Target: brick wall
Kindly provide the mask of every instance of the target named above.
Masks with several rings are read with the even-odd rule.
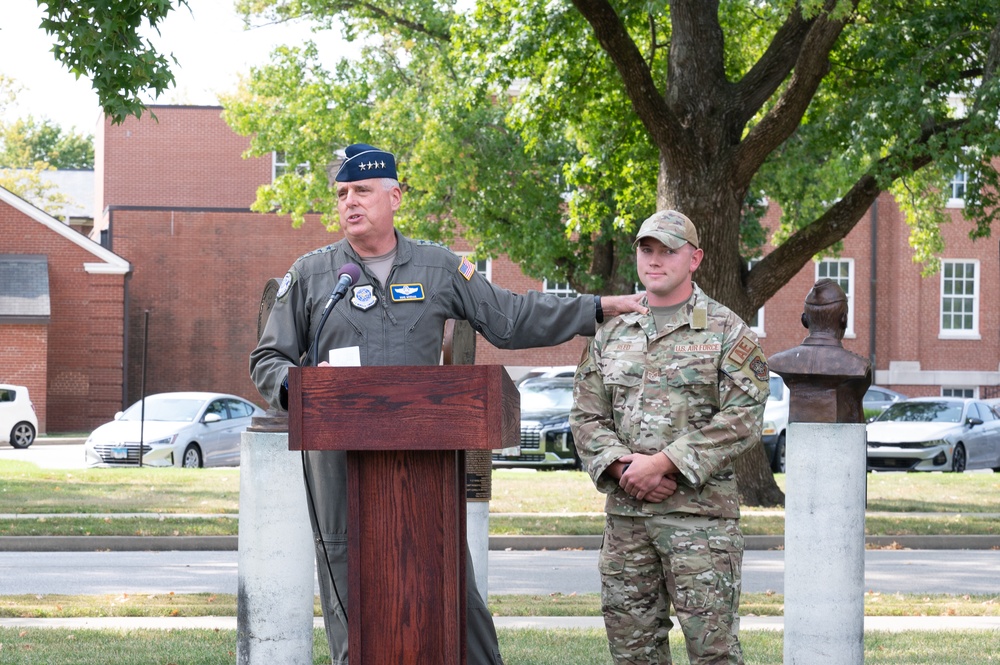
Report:
[[[174,208],[248,208],[255,199],[258,185],[271,181],[271,156],[243,160],[242,153],[249,148],[250,140],[231,131],[221,119],[221,107],[174,106],[163,107],[154,105],[149,108],[156,120],[145,114],[140,120],[130,117],[118,126],[106,118],[98,131],[100,166],[94,173],[103,192],[97,199],[102,208],[109,205],[168,206]]]
[[[40,324],[20,325],[0,325],[0,382],[25,386],[34,405],[40,433],[47,432],[47,406],[46,402],[47,370],[48,327]]]

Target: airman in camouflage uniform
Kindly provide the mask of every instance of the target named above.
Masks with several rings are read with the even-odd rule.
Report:
[[[597,331],[577,370],[571,424],[579,455],[599,491],[606,494],[607,523],[599,564],[602,581],[602,606],[612,655],[616,663],[671,663],[668,639],[671,603],[679,619],[692,664],[743,663],[738,636],[738,609],[744,539],[738,525],[739,505],[732,461],[759,440],[769,380],[767,364],[753,331],[734,313],[706,295],[690,278],[703,257],[696,230],[688,217],[673,211],[659,211],[643,223],[636,240],[638,274],[647,291],[648,314],[629,313],[612,319]]]

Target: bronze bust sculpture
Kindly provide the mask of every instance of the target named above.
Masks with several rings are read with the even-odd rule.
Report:
[[[848,305],[846,295],[837,283],[828,279],[819,279],[806,297],[801,322],[810,332],[799,346],[776,354],[769,358],[769,368],[782,377],[790,391],[789,422],[842,423],[865,423],[862,400],[872,380],[871,367],[868,360],[843,348],[842,341],[846,329]]]

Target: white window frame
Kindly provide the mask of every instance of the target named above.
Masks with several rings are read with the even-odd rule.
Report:
[[[978,399],[978,388],[966,386],[941,386],[941,397],[953,397]]]
[[[463,257],[468,257],[476,268],[476,272],[483,276],[486,280],[491,282],[492,264],[492,259],[475,259],[472,252],[456,252],[457,255]]]
[[[854,296],[855,274],[853,258],[827,258],[815,262],[815,279],[828,278],[838,283],[844,291],[848,301],[847,326],[845,332],[845,338],[855,338],[854,323]],[[829,275],[829,268],[823,267],[838,264],[837,274],[834,278]],[[846,277],[840,273],[842,269],[846,269],[847,273]]]
[[[763,306],[757,310],[755,323],[747,322],[752,331],[760,338],[766,337],[765,326],[765,307]],[[748,261],[748,268],[752,269],[754,265],[762,259],[756,258]]]
[[[940,270],[939,337],[947,339],[965,339],[976,340],[980,339],[979,324],[980,277],[981,273],[978,259],[942,259]],[[964,310],[959,316],[966,316],[971,315],[971,327],[955,328],[945,326],[946,316],[956,317],[955,311],[945,312],[946,300],[961,300],[969,305],[971,311]],[[967,286],[970,278],[964,274],[961,278],[954,277],[954,267],[960,265],[965,269],[971,267],[973,274],[971,278],[971,294],[965,293],[955,294],[954,289],[955,284],[948,284],[959,279]]]
[[[964,208],[965,204],[965,200],[968,184],[968,173],[963,169],[958,169],[949,183],[949,191],[950,195],[946,205],[947,208]]]
[[[546,278],[543,282],[543,292],[550,293],[563,297],[575,297],[579,294],[570,286],[568,282],[551,282]]]
[[[285,151],[272,151],[272,182],[288,171],[289,165],[285,159]],[[300,163],[295,169],[299,175],[303,175],[309,170],[309,163]]]

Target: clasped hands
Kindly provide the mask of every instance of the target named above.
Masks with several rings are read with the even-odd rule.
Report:
[[[609,467],[609,471],[618,478],[618,483],[632,498],[651,503],[660,503],[676,492],[678,485],[674,477],[678,470],[671,460],[664,454],[658,452],[654,454],[631,453],[620,458]]]

